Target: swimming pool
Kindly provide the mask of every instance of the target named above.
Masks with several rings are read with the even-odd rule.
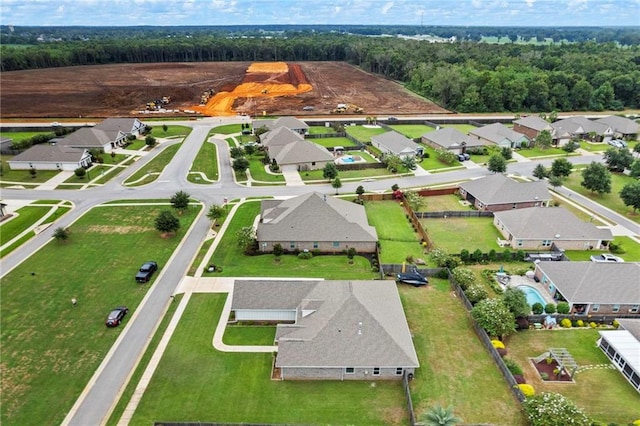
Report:
[[[355,162],[355,159],[351,156],[343,156],[345,157],[341,157],[342,162],[345,163],[351,163]]]
[[[531,306],[536,303],[540,303],[544,306],[546,305],[546,301],[538,291],[538,290],[532,287],[525,285],[521,285],[516,288],[521,290],[525,293],[527,300],[528,304]]]

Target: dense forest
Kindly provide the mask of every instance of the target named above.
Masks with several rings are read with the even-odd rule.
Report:
[[[345,61],[369,71],[403,83],[411,90],[439,103],[446,108],[462,112],[605,110],[617,110],[640,107],[640,44],[621,46],[619,40],[604,43],[592,41],[605,30],[624,36],[629,32],[619,29],[594,29],[592,34],[585,29],[570,29],[590,41],[541,45],[520,43],[493,44],[470,41],[471,36],[448,43],[431,43],[394,37],[374,37],[354,34],[355,30],[364,30],[369,27],[350,28],[350,33],[335,31],[315,31],[310,27],[292,31],[290,27],[246,28],[226,27],[226,33],[217,27],[173,27],[138,29],[127,28],[119,29],[72,28],[65,32],[47,28],[48,34],[59,35],[66,34],[65,40],[16,45],[7,43],[6,27],[2,27],[1,70],[5,71],[64,66],[121,63],[226,61]],[[517,33],[498,28],[498,35],[514,38],[535,34],[536,29],[519,28]],[[19,38],[36,32],[32,27],[29,32],[14,32]],[[488,29],[483,32],[466,27],[475,34],[489,34]],[[389,34],[398,27],[380,27]],[[548,29],[543,27],[538,37],[547,36]]]

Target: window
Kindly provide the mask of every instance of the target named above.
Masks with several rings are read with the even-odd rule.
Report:
[[[521,240],[517,240],[517,245],[518,247],[522,247],[523,245],[523,241]]]
[[[640,305],[632,305],[632,308],[630,310],[631,313],[638,313],[638,312],[640,309]]]
[[[612,312],[619,312],[620,308],[620,305],[618,304],[614,304],[613,307]]]
[[[316,249],[320,246],[319,245],[317,241],[314,241],[313,244],[313,248]]]
[[[593,304],[592,307],[591,311],[594,312],[598,312],[599,310],[599,304]]]
[[[313,163],[312,161],[312,166],[315,166],[316,164],[315,160]]]
[[[517,204],[515,203],[513,203],[512,208],[512,209],[516,209],[517,208]]]
[[[398,375],[398,376],[403,374],[403,369],[402,367],[398,367],[397,369],[396,367],[396,375]]]
[[[336,241],[334,241],[332,245],[334,246],[332,247],[339,247],[340,245],[340,243]]]
[[[353,367],[346,367],[345,370],[345,374],[354,374],[355,372],[355,368]]]
[[[375,367],[374,369],[373,367],[373,375],[376,376],[380,375],[380,369],[379,367]]]
[[[543,240],[542,242],[542,246],[545,247],[550,247],[551,245],[551,240]]]
[[[295,248],[295,243],[296,242],[292,241],[290,243],[290,248],[293,249]]]

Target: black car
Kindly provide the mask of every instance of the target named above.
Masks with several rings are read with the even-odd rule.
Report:
[[[128,308],[124,306],[120,306],[113,309],[108,315],[106,319],[105,323],[107,327],[115,327],[119,325],[122,321],[125,316],[128,312]]]
[[[428,284],[428,279],[416,271],[401,273],[396,275],[396,282],[400,282],[412,285],[415,287],[423,286]]]
[[[460,153],[462,154],[457,154],[458,161],[462,162],[470,159],[470,155],[467,153]]]
[[[391,121],[398,121],[398,118],[391,116],[386,120]]]
[[[148,261],[143,264],[140,268],[135,278],[138,283],[144,283],[149,281],[153,274],[157,269],[157,263],[154,261]]]

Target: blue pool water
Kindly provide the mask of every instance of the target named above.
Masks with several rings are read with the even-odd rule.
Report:
[[[532,287],[524,285],[516,287],[521,290],[525,293],[528,302],[531,306],[536,303],[540,303],[544,306],[546,305],[546,301],[538,291],[538,290]]]
[[[343,163],[352,163],[356,161],[350,156],[344,156],[346,157],[342,157],[342,159],[341,159]]]

